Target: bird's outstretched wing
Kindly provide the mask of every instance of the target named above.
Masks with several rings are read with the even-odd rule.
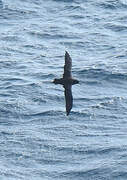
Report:
[[[64,90],[66,104],[66,112],[67,116],[68,116],[72,108],[73,104],[73,99],[71,87],[73,86],[70,85],[66,85],[68,86],[64,86],[65,92]]]
[[[65,60],[64,71],[63,78],[67,79],[65,78],[71,78],[71,72],[72,64],[72,60],[68,52],[66,50],[65,55]]]

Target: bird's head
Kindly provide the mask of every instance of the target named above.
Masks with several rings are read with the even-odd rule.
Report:
[[[73,84],[78,84],[80,82],[78,80],[74,79]]]
[[[59,79],[54,79],[53,82],[54,84],[58,84],[59,83]]]

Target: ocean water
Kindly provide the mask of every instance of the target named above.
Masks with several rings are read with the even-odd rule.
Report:
[[[0,2],[0,180],[104,180],[127,180],[127,0],[42,0],[4,0]],[[53,79],[62,76],[63,72],[65,49],[69,52],[72,58],[73,62],[72,72],[74,77],[78,79],[80,83],[72,87],[74,102],[73,109],[68,117],[65,112],[64,90],[61,86],[57,86],[52,83]]]

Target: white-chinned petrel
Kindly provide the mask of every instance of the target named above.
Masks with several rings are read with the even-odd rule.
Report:
[[[64,71],[63,78],[58,79],[54,79],[53,83],[55,84],[59,84],[63,85],[64,89],[65,98],[66,104],[66,115],[68,116],[72,108],[73,104],[73,99],[72,92],[71,88],[72,90],[72,85],[80,83],[79,82],[79,81],[75,79],[73,79],[71,74],[72,64],[72,60],[68,52],[66,50],[65,55],[65,60]]]

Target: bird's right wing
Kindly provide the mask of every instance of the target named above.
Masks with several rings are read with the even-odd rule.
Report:
[[[71,72],[72,64],[72,60],[68,52],[66,50],[65,55],[65,60],[64,71],[63,78],[67,79],[65,78],[71,78]]]
[[[73,86],[69,85],[68,86],[64,86],[65,90],[64,92],[65,96],[66,106],[66,112],[67,116],[68,116],[72,108],[73,104],[73,99],[71,87]]]

